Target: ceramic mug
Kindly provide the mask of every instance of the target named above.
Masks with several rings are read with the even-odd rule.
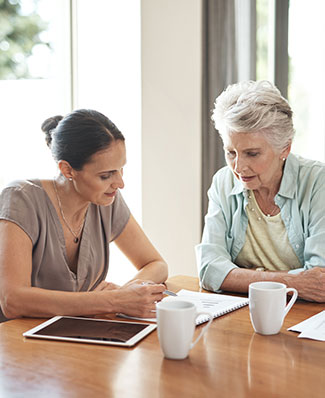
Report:
[[[206,312],[198,312],[194,303],[180,300],[170,299],[159,302],[156,305],[156,309],[158,332],[158,336],[161,348],[165,357],[169,359],[182,359],[186,358],[191,350],[207,330],[211,323],[213,318],[211,314]],[[209,318],[208,324],[203,328],[194,342],[193,339],[197,317],[202,314],[207,315]]]
[[[287,288],[285,284],[276,282],[265,281],[263,282],[254,282],[249,285],[249,302],[250,318],[255,332],[265,335],[278,334],[283,324],[283,320],[296,300],[298,295],[297,290],[293,288]],[[287,303],[287,292],[294,292],[288,304]]]

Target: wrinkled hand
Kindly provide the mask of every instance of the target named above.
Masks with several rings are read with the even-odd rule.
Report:
[[[290,284],[297,289],[299,297],[306,300],[310,301],[321,302],[325,303],[325,268],[315,267],[315,268],[308,270],[292,276],[296,278]]]
[[[161,284],[156,284],[151,281],[134,280],[126,284],[118,289],[118,295],[116,302],[117,311],[131,316],[150,318],[155,316],[156,302],[162,300],[163,296],[163,291],[165,290],[165,286]]]

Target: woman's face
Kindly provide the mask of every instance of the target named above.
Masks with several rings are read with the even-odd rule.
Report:
[[[91,202],[97,205],[107,206],[113,203],[118,189],[122,189],[124,186],[123,175],[123,168],[126,163],[126,153],[124,141],[118,140],[112,142],[109,148],[98,152],[93,155],[88,163],[83,166],[82,170],[78,171],[73,169],[73,179],[75,189],[82,199],[88,202]]]
[[[226,134],[223,138],[225,155],[227,164],[232,170],[237,179],[241,181],[243,185],[246,189],[255,190],[266,188],[270,190],[278,191],[282,175],[283,165],[283,158],[287,158],[290,151],[290,146],[281,152],[277,152],[269,143],[265,138],[263,133],[232,133]]]

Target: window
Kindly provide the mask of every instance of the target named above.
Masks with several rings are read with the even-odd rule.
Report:
[[[324,118],[325,100],[323,93],[325,85],[325,48],[323,43],[323,39],[325,35],[325,28],[323,17],[325,10],[325,3],[321,0],[314,0],[307,5],[305,2],[294,1],[290,1],[289,14],[289,82],[288,99],[294,111],[294,120],[296,131],[296,135],[294,143],[294,151],[308,158],[325,161],[325,122]]]
[[[37,177],[44,178],[53,177],[57,171],[39,127],[46,118],[55,114],[66,114],[70,109],[70,65],[70,52],[69,43],[66,39],[69,35],[69,9],[65,0],[58,0],[54,2],[49,2],[45,0],[32,1],[24,0],[20,2],[12,0],[5,3],[18,5],[10,17],[16,19],[16,25],[12,25],[12,29],[16,29],[17,24],[27,23],[25,19],[38,17],[40,22],[44,27],[40,35],[49,46],[38,44],[36,38],[29,57],[22,52],[15,52],[16,64],[18,64],[17,73],[2,75],[0,82],[0,107],[1,111],[0,128],[1,132],[0,139],[0,189],[11,180]],[[1,37],[0,51],[2,57],[16,45],[14,41],[5,40],[11,34],[8,30],[5,35]],[[21,77],[20,71],[27,67],[29,72]],[[3,21],[7,20],[6,14],[2,14]]]
[[[322,19],[325,8],[323,0],[313,0],[312,4],[296,1],[289,1],[289,11],[287,20],[283,19],[282,23],[288,26],[288,100],[294,113],[294,124],[296,132],[292,148],[293,152],[308,158],[325,161],[325,123],[324,116],[325,100],[322,93],[325,82],[324,70],[325,66],[325,50],[322,39],[325,34],[325,26]],[[279,21],[276,21],[275,7],[279,0],[256,0],[257,12],[257,79],[266,79],[274,81],[274,58],[284,56],[275,52],[275,37],[280,31]],[[278,71],[279,75],[287,71]],[[281,40],[287,40],[284,36]],[[286,31],[284,27],[282,34]]]
[[[76,48],[75,73],[77,82],[76,93],[76,108],[93,108],[105,114],[117,125],[126,138],[127,164],[124,170],[125,187],[122,194],[136,219],[141,222],[141,96],[140,29],[140,1],[130,0],[117,1],[113,0],[77,1],[76,16]],[[119,284],[124,283],[134,275],[135,271],[134,267],[114,245],[110,245],[111,257],[108,279]]]
[[[57,169],[40,129],[41,123],[47,118],[58,114],[65,115],[73,109],[82,108],[92,108],[102,112],[113,120],[126,137],[127,157],[128,162],[125,171],[125,187],[123,195],[136,218],[141,224],[141,132],[140,41],[140,0],[58,0],[54,1],[42,0],[6,0],[6,6],[13,7],[17,17],[37,18],[41,25],[41,32],[34,39],[30,56],[22,55],[18,57],[29,72],[22,76],[12,74],[0,81],[0,105],[2,109],[0,123],[0,189],[12,180],[31,178],[51,178],[57,174]],[[124,283],[134,275],[134,268],[122,254],[112,245],[110,265],[108,279],[116,283]],[[0,35],[0,56],[9,49],[5,39]],[[39,40],[49,43],[49,46],[38,43]]]

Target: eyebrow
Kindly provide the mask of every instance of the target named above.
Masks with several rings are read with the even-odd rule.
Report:
[[[247,148],[242,151],[248,152],[246,151],[255,151],[263,149],[260,147],[256,147],[254,148]],[[224,150],[233,150],[233,148],[232,147],[228,147],[224,146]]]
[[[98,176],[100,174],[110,173],[118,171],[118,169],[113,169],[109,170],[104,170],[97,172]],[[125,165],[126,167],[127,162],[125,162],[122,166],[121,168],[124,169]]]
[[[103,174],[107,174],[112,173],[118,171],[115,169],[111,169],[113,170],[106,170],[100,171],[96,174],[100,175]]]

